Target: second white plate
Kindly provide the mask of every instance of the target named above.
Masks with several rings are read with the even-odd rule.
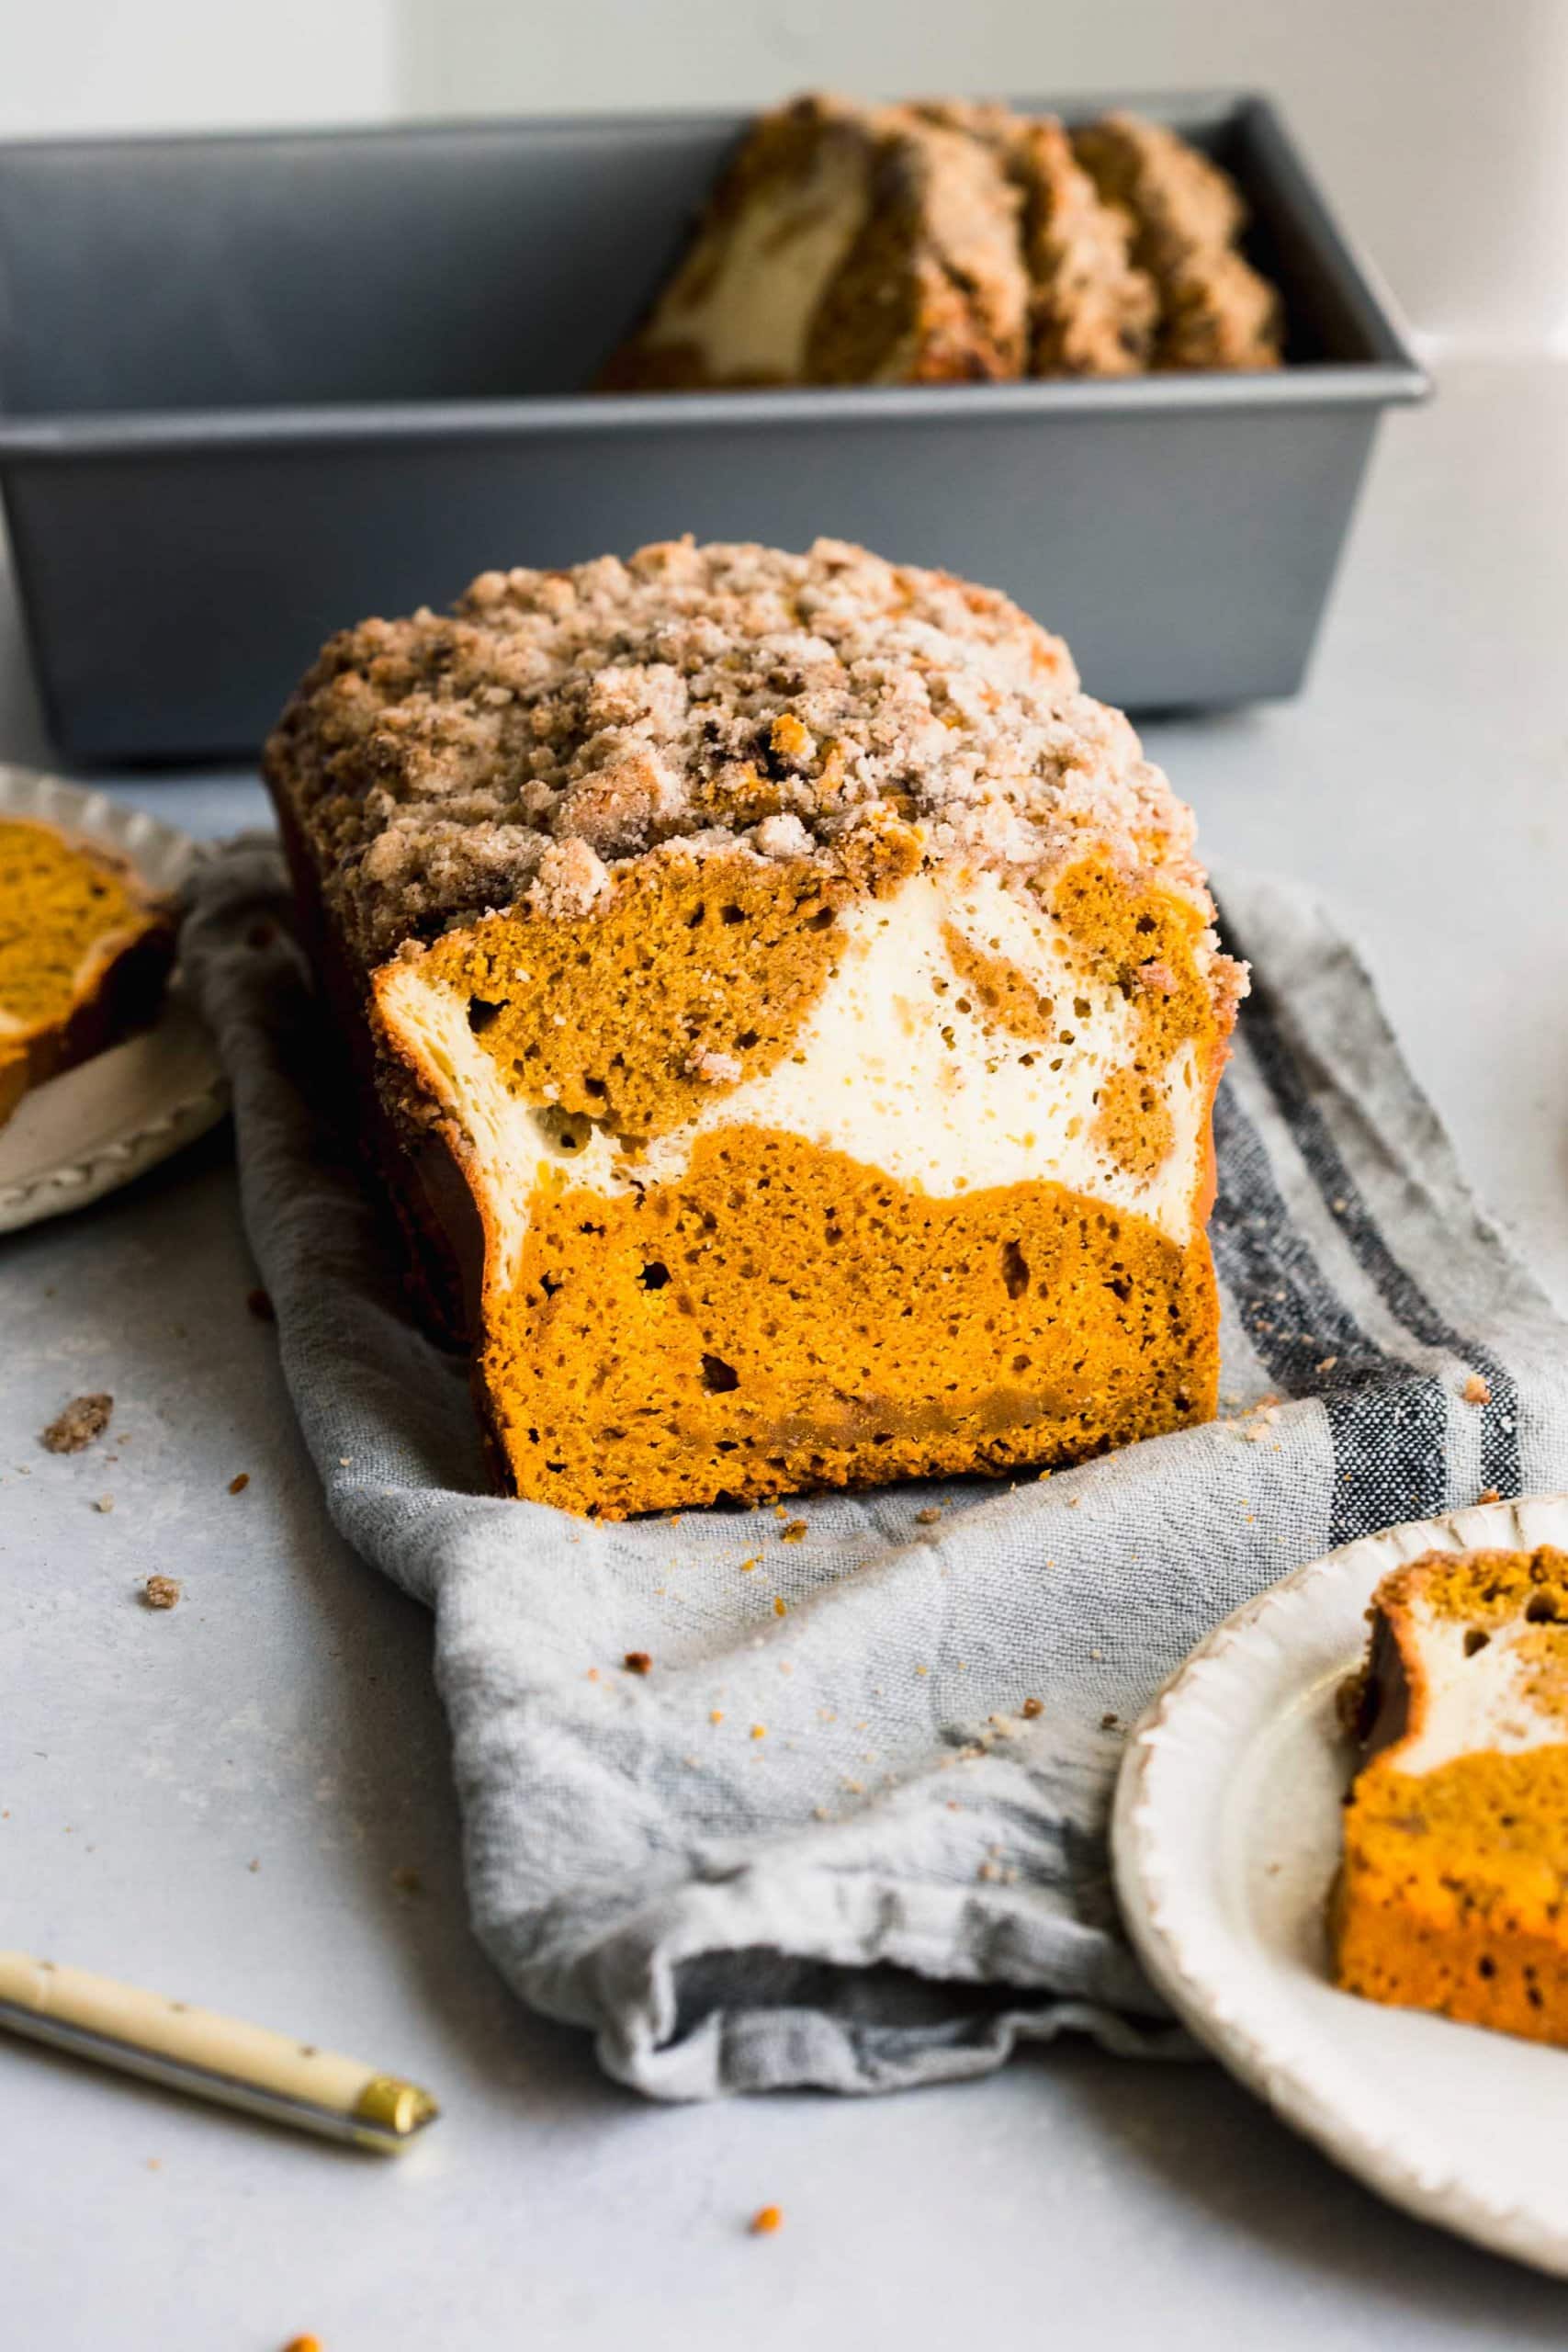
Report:
[[[1336,1990],[1329,1978],[1324,1905],[1339,1855],[1341,1803],[1354,1760],[1337,1726],[1336,1690],[1365,1651],[1365,1607],[1387,1570],[1428,1550],[1568,1544],[1568,1496],[1485,1505],[1379,1532],[1302,1569],[1237,1611],[1200,1646],[1162,1690],[1130,1740],[1118,1787],[1112,1836],[1117,1889],[1128,1929],[1149,1976],[1197,2037],[1282,2117],[1374,2188],[1416,2214],[1546,2270],[1568,2277],[1568,2052],[1356,1998]]]

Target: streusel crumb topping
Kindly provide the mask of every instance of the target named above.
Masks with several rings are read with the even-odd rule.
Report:
[[[1030,874],[1065,862],[1089,837],[1127,867],[1152,867],[1208,911],[1191,847],[1192,820],[1122,715],[1083,695],[1067,649],[1000,594],[827,539],[800,555],[749,544],[696,546],[687,539],[560,570],[481,574],[451,614],[367,622],[333,639],[295,696],[268,748],[268,764],[312,851],[329,904],[367,967],[486,910],[522,902],[548,916],[586,914],[612,890],[616,868],[664,848],[786,861],[809,856],[835,874],[856,871],[856,838],[896,823],[915,828],[925,858]]]

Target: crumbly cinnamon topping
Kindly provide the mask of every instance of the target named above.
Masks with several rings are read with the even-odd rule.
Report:
[[[330,908],[366,967],[479,914],[524,900],[539,914],[581,915],[604,899],[619,868],[661,849],[817,861],[827,875],[856,874],[868,832],[913,824],[927,860],[1034,873],[1060,864],[1089,839],[1128,868],[1150,867],[1208,910],[1191,849],[1192,820],[1122,715],[1082,695],[1068,650],[1000,594],[825,539],[804,554],[685,539],[556,571],[487,572],[451,614],[367,622],[333,639],[296,695],[267,748],[267,768],[313,852]]]
[[[1145,369],[1155,332],[1155,286],[1127,257],[1132,228],[1118,205],[1106,205],[1072,153],[1072,144],[1055,115],[1019,115],[1006,106],[972,106],[943,100],[923,111],[995,149],[1021,194],[1022,256],[1030,281],[1030,352],[1024,372],[1032,377],[1130,377]]]
[[[1134,260],[1156,271],[1171,268],[1189,255],[1224,248],[1238,235],[1246,220],[1245,207],[1235,183],[1218,165],[1168,127],[1125,111],[1115,111],[1074,133],[1072,145],[1105,200],[1125,210],[1133,219]]]
[[[1069,140],[1060,122],[1049,118],[1025,124],[1015,144],[1013,167],[1026,191],[1026,255],[1033,289],[1031,372],[1037,376],[1117,376],[1141,372],[1147,364],[1158,307],[1153,282],[1129,260],[1131,233],[1124,213],[1100,201],[1093,184],[1073,157]]]
[[[1219,165],[1166,126],[1126,113],[1112,113],[1074,134],[1074,153],[1107,207],[1122,217],[1130,232],[1132,261],[1152,276],[1158,291],[1160,317],[1153,361],[1156,368],[1179,369],[1254,369],[1280,365],[1282,315],[1278,291],[1254,269],[1236,247],[1247,213],[1237,186]]]

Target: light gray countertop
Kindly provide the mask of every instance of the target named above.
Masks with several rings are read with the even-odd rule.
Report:
[[[503,1990],[466,1931],[454,1800],[424,1617],[331,1535],[251,1288],[226,1129],[118,1197],[0,1245],[0,1939],[267,2021],[429,2083],[446,2113],[404,2162],[354,2157],[0,2041],[0,2340],[91,2352],[265,2352],[310,2329],[329,2352],[532,2346],[931,2346],[965,2335],[1206,2351],[1218,2335],[1279,2351],[1562,2343],[1568,2293],[1383,2210],[1210,2066],[1143,2066],[1060,2046],[982,2084],[855,2103],[812,2097],[660,2110],[604,2081],[582,2038],[529,2017]],[[1209,856],[1292,873],[1315,887],[1363,946],[1405,1046],[1479,1188],[1561,1301],[1568,1301],[1568,366],[1453,364],[1430,411],[1394,418],[1380,450],[1310,691],[1299,705],[1151,728],[1149,743],[1198,809]],[[127,795],[198,832],[225,831],[263,813],[249,778],[141,779]],[[9,600],[0,611],[0,755],[44,759]],[[37,1432],[68,1396],[101,1387],[118,1400],[109,1439],[72,1460],[44,1454]],[[155,1568],[183,1580],[182,1605],[153,1615],[133,1595]],[[775,2238],[749,2238],[746,2218],[766,2201],[784,2209]]]

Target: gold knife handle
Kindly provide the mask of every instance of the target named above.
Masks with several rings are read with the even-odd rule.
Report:
[[[416,2086],[369,2068],[360,2062],[260,2027],[90,1973],[17,1952],[0,1951],[0,2025],[220,2102],[245,2108],[363,2146],[395,2153],[439,2112],[434,2098]]]

